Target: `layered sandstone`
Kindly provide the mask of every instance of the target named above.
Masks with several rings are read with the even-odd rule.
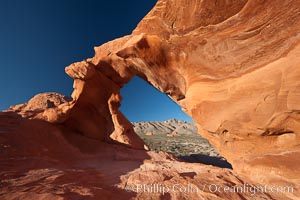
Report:
[[[67,104],[73,100],[69,97],[58,93],[52,92],[46,92],[44,93],[38,94],[31,98],[28,102],[21,104],[10,106],[9,111],[12,111],[19,114],[20,115],[25,118],[32,118],[43,119],[42,115],[47,109],[59,107],[62,104],[66,105]]]
[[[216,200],[231,199],[229,200],[252,199],[293,199],[293,193],[270,193],[262,191],[252,192],[230,192],[226,193],[215,191],[214,186],[209,188],[210,184],[215,184],[219,187],[243,187],[244,183],[247,187],[254,183],[246,178],[240,176],[228,169],[223,169],[196,163],[184,163],[165,153],[147,152],[143,150],[138,150],[114,144],[110,144],[85,137],[62,126],[54,125],[44,121],[34,119],[30,120],[25,119],[13,112],[0,113],[0,200],[12,200],[16,199],[37,200],[90,199],[94,200],[123,199],[195,199]],[[151,184],[156,184],[170,189],[164,193],[157,190],[151,189]],[[138,189],[143,183],[149,188],[149,192]],[[186,188],[185,192],[180,192],[180,188]]]
[[[193,118],[201,135],[208,139],[225,158],[232,164],[233,168],[238,174],[247,176],[257,183],[288,184],[299,188],[300,171],[298,166],[300,162],[299,134],[300,126],[300,67],[300,0],[220,0],[216,1],[206,0],[177,0],[173,1],[158,0],[157,4],[130,35],[114,40],[95,48],[95,56],[84,61],[72,64],[66,68],[66,73],[74,79],[74,91],[72,95],[73,100],[45,110],[40,115],[29,117],[43,119],[52,123],[58,124],[91,138],[114,143],[121,143],[140,150],[144,145],[141,139],[137,137],[130,123],[119,110],[121,100],[120,89],[135,76],[140,77],[167,95],[182,107],[184,111]]]

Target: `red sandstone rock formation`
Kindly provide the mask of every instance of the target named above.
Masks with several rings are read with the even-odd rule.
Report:
[[[300,127],[300,67],[300,1],[296,0],[203,0],[179,0],[173,1],[159,0],[154,8],[139,24],[132,34],[107,43],[95,48],[95,57],[73,64],[66,68],[66,73],[74,79],[74,91],[72,95],[73,100],[48,109],[37,115],[29,118],[38,118],[62,126],[89,137],[103,141],[121,143],[134,148],[143,148],[143,141],[137,137],[125,116],[118,110],[121,101],[120,90],[132,77],[138,76],[166,94],[182,107],[184,111],[192,117],[197,125],[200,134],[207,138],[232,165],[235,172],[242,176],[246,176],[256,183],[277,184],[288,184],[299,189],[300,163],[299,133]]]
[[[214,183],[220,187],[233,186],[243,187],[244,184],[254,184],[249,179],[239,176],[230,169],[223,169],[197,163],[184,163],[165,153],[148,152],[114,144],[110,144],[85,137],[62,126],[54,125],[44,121],[35,119],[29,120],[21,117],[13,112],[0,113],[0,200],[12,200],[16,199],[33,200],[91,199],[95,200],[122,199],[192,199],[221,200],[225,199],[238,200],[243,198],[250,199],[291,199],[286,194],[261,192],[252,193],[248,192],[215,192],[215,186],[209,186]],[[163,193],[150,188],[153,183],[162,186],[169,187],[170,191]],[[149,192],[138,189],[143,183],[148,187]],[[186,192],[180,192],[180,188],[186,188]]]
[[[66,105],[68,102],[72,101],[72,98],[53,92],[47,92],[45,93],[39,94],[35,96],[26,103],[12,106],[8,110],[13,111],[25,118],[32,118],[43,119],[42,113],[46,110],[51,108],[55,108],[61,105],[62,104]]]

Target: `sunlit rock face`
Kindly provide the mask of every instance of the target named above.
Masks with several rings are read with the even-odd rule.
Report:
[[[139,76],[167,95],[180,105],[185,112],[193,118],[201,135],[208,139],[231,164],[236,172],[247,176],[256,181],[279,184],[284,182],[296,186],[300,181],[300,150],[299,146],[300,110],[300,0],[220,0],[216,1],[206,0],[158,0],[156,5],[130,35],[114,40],[95,48],[95,56],[84,61],[72,64],[66,68],[66,73],[74,79],[73,101],[46,110],[42,115],[45,120],[63,125],[89,137],[111,142],[121,143],[134,148],[143,148],[144,144],[135,134],[130,123],[119,110],[121,99],[120,90],[133,76]]]

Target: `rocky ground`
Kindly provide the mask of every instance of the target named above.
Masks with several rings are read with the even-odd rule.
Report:
[[[232,200],[249,199],[262,200],[271,199],[294,200],[300,198],[300,136],[300,90],[300,19],[300,0],[241,0],[221,1],[199,0],[192,1],[182,0],[158,0],[156,5],[131,34],[95,47],[95,56],[70,65],[65,70],[68,75],[74,79],[72,101],[62,99],[56,102],[46,98],[41,107],[20,106],[0,115],[0,199],[60,199],[175,199]],[[224,169],[198,163],[183,162],[167,153],[141,150],[144,145],[139,137],[137,137],[125,116],[119,110],[121,100],[120,89],[135,76],[139,76],[170,97],[188,113],[197,124],[202,134],[230,161],[234,170]],[[173,139],[183,137],[188,146],[195,139],[171,130],[163,135],[147,132],[143,138],[150,138],[154,145],[158,141],[157,137],[167,138],[154,148],[166,148],[187,160],[195,161],[204,156],[205,159],[218,158],[200,154],[200,147],[194,152],[183,151],[183,145],[174,144]],[[177,188],[166,193],[144,192],[136,189],[142,184],[151,187],[153,183],[164,185],[170,188],[175,185],[186,186],[191,183],[198,187],[199,191],[195,193],[179,192]],[[263,185],[266,190],[257,191],[255,194],[235,189],[235,187]],[[206,186],[212,185],[224,190],[208,191]],[[294,190],[286,190],[287,186]]]
[[[250,180],[239,176],[231,169],[220,168],[199,163],[182,162],[168,153],[140,150],[129,148],[123,145],[110,144],[89,138],[60,126],[36,119],[28,120],[13,112],[0,112],[0,200],[69,200],[82,199],[86,200],[135,199],[149,200],[158,199],[188,199],[219,200],[228,199],[233,200],[250,199],[296,199],[283,197],[276,193],[259,192],[254,195],[250,193],[218,192],[210,190],[209,185],[214,184],[221,187],[230,186],[241,186],[245,183],[253,184]],[[164,188],[169,188],[169,191],[161,192],[154,191],[153,183]],[[146,187],[145,191],[140,189],[141,184]],[[191,185],[193,190],[188,190]]]
[[[141,137],[150,149],[150,150],[158,152],[162,151],[165,152],[170,153],[177,157],[189,162],[196,162],[213,165],[221,167],[231,168],[231,166],[214,148],[206,139],[202,137],[198,134],[197,127],[192,123],[181,120],[171,119],[171,120],[151,122],[136,122],[132,123],[134,127],[135,132]]]

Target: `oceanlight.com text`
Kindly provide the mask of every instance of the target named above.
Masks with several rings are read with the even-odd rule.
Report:
[[[197,193],[203,191],[213,193],[247,193],[253,196],[258,193],[293,193],[295,189],[291,186],[265,185],[258,185],[246,184],[229,186],[225,185],[211,184],[206,184],[199,186],[192,184],[175,184],[171,185],[156,183],[151,184],[127,184],[124,189],[129,192],[130,191],[138,193],[158,193],[162,194],[171,193]]]

